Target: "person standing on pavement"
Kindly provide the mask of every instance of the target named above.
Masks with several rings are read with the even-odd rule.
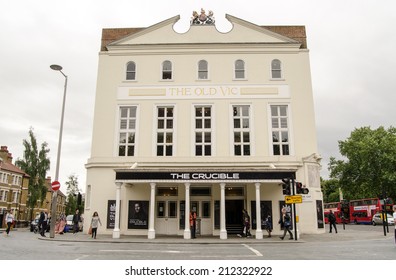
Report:
[[[196,223],[197,215],[195,211],[191,211],[190,214],[190,218],[189,216],[190,222],[191,238],[195,239],[196,237]]]
[[[74,215],[73,216],[73,234],[76,234],[79,230],[79,223],[81,219],[79,211],[79,209],[76,209],[76,211]]]
[[[39,223],[41,227],[40,230],[40,234],[42,237],[46,237],[45,233],[47,228],[48,222],[48,214],[49,213],[41,211],[43,212],[40,213],[40,218]]]
[[[330,210],[328,217],[330,228],[329,233],[332,233],[332,227],[334,227],[335,231],[336,234],[337,232],[336,221],[336,217],[332,210]]]
[[[92,234],[92,238],[96,239],[97,231],[99,225],[99,223],[101,227],[102,225],[102,224],[97,212],[95,211],[93,214],[91,221]]]
[[[8,211],[5,218],[6,224],[7,224],[6,235],[9,236],[9,233],[11,229],[12,223],[13,225],[14,219],[13,211],[12,209]]]

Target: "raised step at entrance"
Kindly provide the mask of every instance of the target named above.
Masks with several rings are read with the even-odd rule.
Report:
[[[226,225],[227,234],[240,234],[242,232],[243,228],[243,226],[241,225],[236,224],[232,224],[230,225]]]

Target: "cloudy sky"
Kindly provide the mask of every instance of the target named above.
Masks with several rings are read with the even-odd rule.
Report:
[[[146,27],[177,15],[182,16],[175,28],[181,32],[187,31],[192,11],[203,8],[214,12],[219,31],[226,31],[231,27],[225,18],[226,13],[259,25],[306,25],[310,55],[318,140],[318,149],[323,158],[322,177],[328,178],[327,164],[330,156],[340,157],[338,151],[338,140],[345,140],[355,128],[366,126],[376,128],[381,125],[387,128],[395,125],[396,115],[396,34],[396,2],[392,0],[338,0],[328,1],[306,0],[246,0],[242,1],[224,0],[170,0],[166,1],[152,0],[143,1],[123,0],[104,1],[100,0],[70,0],[66,1],[50,0],[17,0],[2,2],[0,16],[0,145],[7,146],[15,159],[23,157],[23,139],[28,139],[28,130],[32,127],[39,143],[47,142],[50,149],[51,169],[48,175],[54,178],[57,152],[63,90],[65,78],[61,74],[50,69],[50,64],[60,64],[68,78],[67,94],[59,179],[62,185],[61,191],[66,192],[65,183],[69,175],[74,174],[78,176],[80,188],[85,191],[85,164],[90,155],[90,151],[98,58],[102,28]]]

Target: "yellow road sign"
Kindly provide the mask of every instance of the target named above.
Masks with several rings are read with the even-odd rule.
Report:
[[[302,195],[294,195],[290,196],[285,196],[285,203],[287,204],[302,203]]]

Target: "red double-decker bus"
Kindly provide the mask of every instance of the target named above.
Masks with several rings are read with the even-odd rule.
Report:
[[[347,201],[340,201],[342,202],[338,202],[324,203],[324,209],[325,223],[328,223],[328,216],[331,209],[334,214],[336,218],[336,223],[340,224],[344,222],[345,223],[349,223],[349,205]]]
[[[331,209],[336,217],[336,223],[343,223],[343,216],[344,218],[344,222],[348,223],[352,222],[356,224],[371,224],[374,214],[381,212],[384,210],[388,213],[392,214],[393,201],[389,198],[385,199],[375,198],[370,198],[368,199],[361,199],[348,201],[344,200],[339,202],[324,203],[325,223],[328,223],[328,215]]]
[[[375,198],[371,198],[367,199],[351,200],[349,204],[350,221],[356,224],[371,224],[373,216],[377,213],[384,211],[391,214],[393,213],[392,211],[393,203],[390,198],[385,199]]]

